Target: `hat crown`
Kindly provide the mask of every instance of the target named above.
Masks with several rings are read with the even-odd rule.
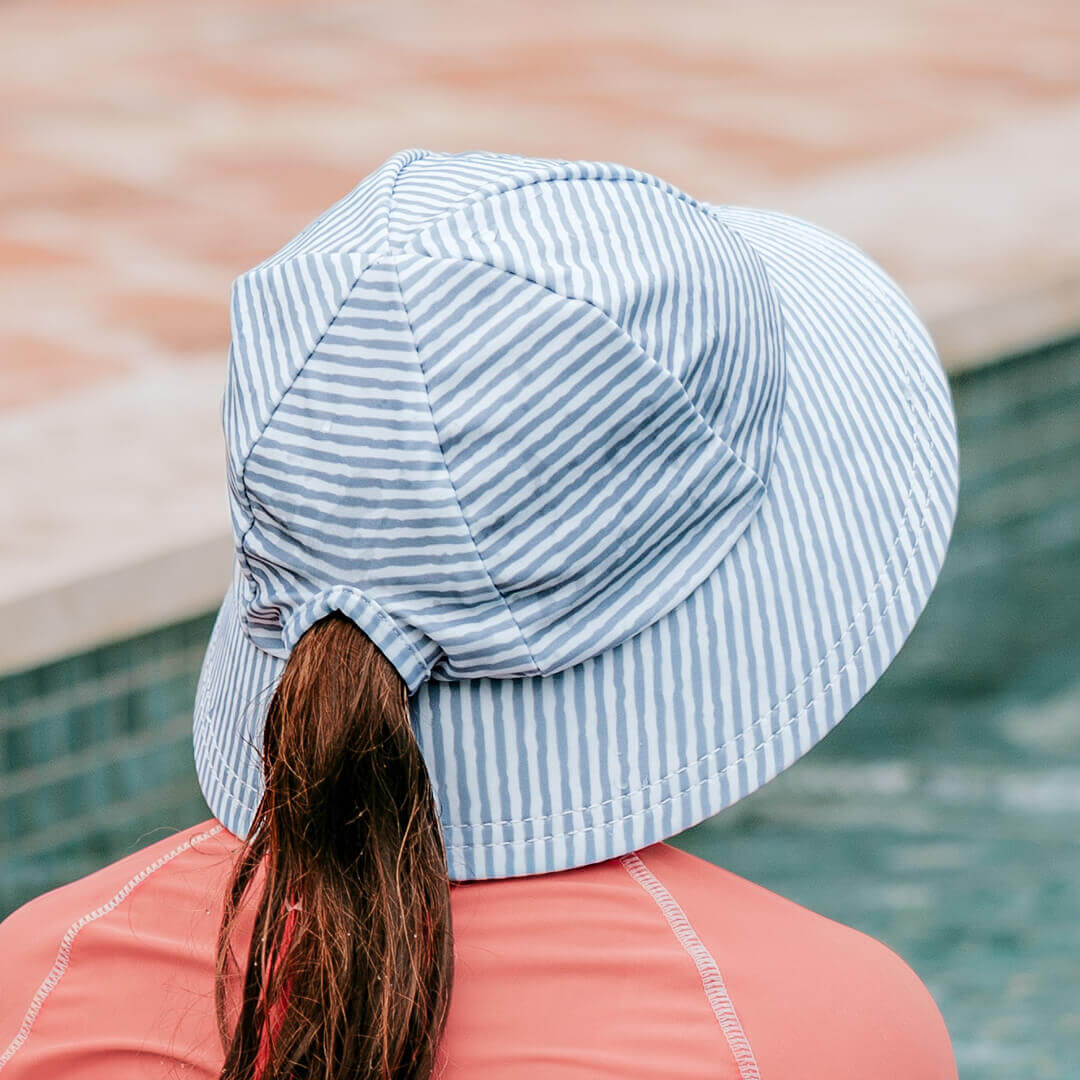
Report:
[[[619,166],[479,154],[435,156],[412,150],[395,156],[273,257],[236,281],[233,299],[233,343],[224,412],[229,458],[230,498],[246,595],[245,630],[265,650],[284,656],[307,626],[331,609],[343,610],[369,632],[414,688],[427,674],[448,678],[545,674],[576,664],[632,636],[671,610],[711,573],[749,523],[767,483],[784,398],[783,329],[780,313],[761,262],[721,214],[651,176]]]

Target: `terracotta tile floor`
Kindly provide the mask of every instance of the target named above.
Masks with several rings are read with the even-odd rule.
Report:
[[[550,155],[620,159],[653,170],[710,199],[731,201],[834,179],[860,167],[900,171],[907,159],[1046,116],[1048,110],[1080,103],[1080,5],[1059,0],[1012,5],[932,0],[850,5],[661,3],[435,4],[100,3],[7,5],[0,76],[5,118],[0,125],[0,337],[7,371],[0,403],[9,409],[151,365],[220,362],[227,331],[224,299],[231,277],[265,255],[392,151],[412,143],[448,149],[488,147]],[[877,212],[894,217],[898,207],[879,204]],[[921,268],[903,268],[915,284]],[[1024,167],[1054,168],[1050,159]]]
[[[897,276],[926,316],[950,365],[962,365],[1076,326],[1080,321],[1080,9],[1075,0],[1032,0],[1020,5],[971,0],[882,0],[854,3],[555,0],[546,4],[444,3],[129,2],[24,0],[4,5],[0,62],[0,446],[9,480],[0,527],[0,604],[226,531],[217,408],[227,340],[227,298],[230,279],[269,253],[394,150],[411,145],[613,159],[649,169],[712,201],[749,202],[790,210],[850,235]],[[211,590],[199,586],[188,603],[204,603]]]

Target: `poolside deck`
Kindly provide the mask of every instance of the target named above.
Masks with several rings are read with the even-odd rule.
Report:
[[[621,160],[659,173],[710,201],[753,203],[804,215],[855,239],[900,280],[928,321],[953,370],[1074,330],[1080,317],[1080,5],[1063,0],[988,7],[973,0],[893,0],[876,4],[570,2],[506,7],[492,2],[310,5],[236,0],[169,5],[119,0],[6,4],[0,52],[0,349],[0,459],[8,463],[0,524],[0,671],[15,669],[209,607],[224,590],[229,560],[218,411],[227,342],[227,296],[231,278],[269,253],[392,151],[409,145]]]

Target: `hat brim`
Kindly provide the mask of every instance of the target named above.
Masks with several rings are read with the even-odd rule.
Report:
[[[719,212],[759,254],[784,316],[787,383],[783,417],[765,496],[755,518],[713,574],[679,606],[635,637],[573,668],[541,678],[425,682],[412,699],[415,728],[438,793],[451,875],[456,881],[514,876],[597,862],[672,836],[752,793],[816,744],[866,692],[897,654],[929,597],[945,555],[955,511],[957,475],[955,429],[948,386],[925,329],[891,281],[856,248],[825,231],[781,214],[726,208]],[[259,753],[265,703],[285,664],[253,646],[242,631],[231,592],[215,623],[194,713],[199,780],[213,813],[232,831],[245,835],[261,795]]]

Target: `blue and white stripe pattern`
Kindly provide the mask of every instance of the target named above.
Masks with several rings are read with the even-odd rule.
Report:
[[[236,281],[224,418],[237,565],[204,662],[195,716],[196,766],[211,809],[232,831],[246,833],[261,793],[259,755],[266,704],[292,647],[313,621],[336,609],[352,617],[402,673],[412,693],[414,723],[440,802],[452,877],[461,880],[544,872],[605,859],[673,835],[748,794],[804,753],[844,715],[895,656],[926,602],[944,557],[957,495],[955,434],[948,388],[925,330],[895,286],[856,248],[810,225],[777,214],[703,204],[653,177],[621,166],[479,154],[449,155],[398,153],[277,254]]]

